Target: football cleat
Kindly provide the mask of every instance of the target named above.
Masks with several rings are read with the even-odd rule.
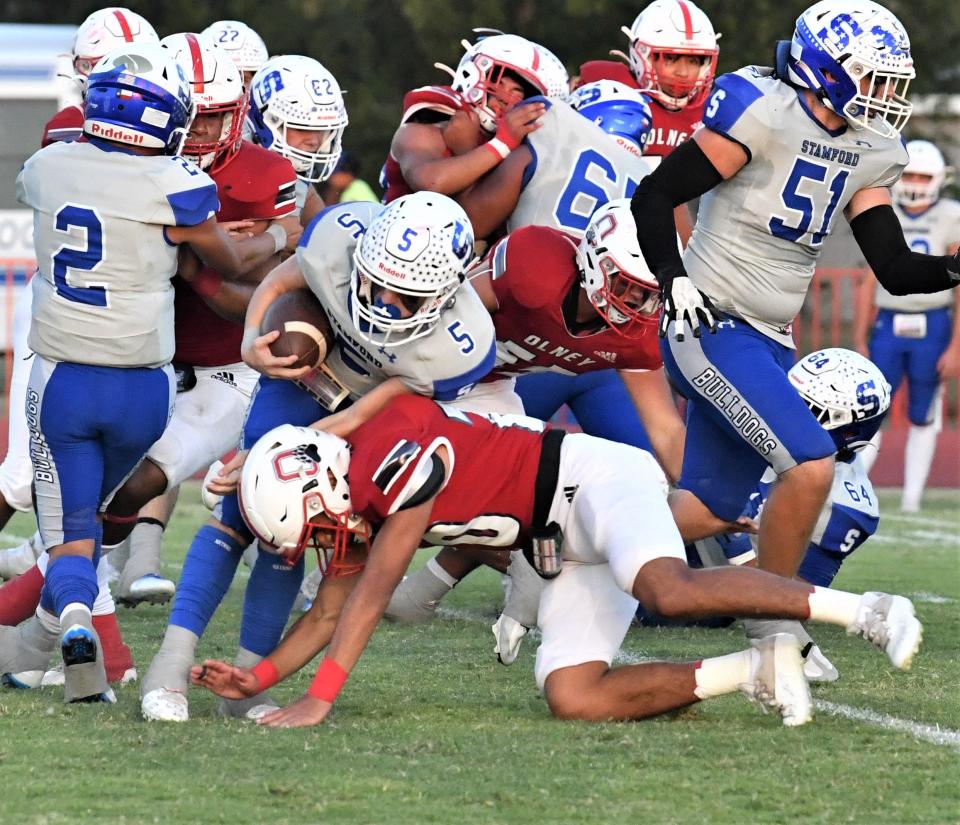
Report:
[[[107,681],[97,636],[94,630],[89,625],[90,617],[88,612],[81,620],[69,625],[62,635],[60,644],[64,667],[64,694],[66,703],[90,703],[99,702],[116,703],[116,698]]]
[[[840,677],[839,671],[825,655],[815,643],[811,642],[803,646],[801,653],[804,660],[804,673],[809,682],[836,682]]]
[[[140,604],[145,602],[153,604],[165,604],[171,600],[175,591],[175,585],[173,581],[164,578],[156,574],[151,573],[141,577],[132,582],[127,592],[119,595],[117,601],[124,606],[133,608]]]
[[[904,671],[909,669],[922,641],[922,624],[916,619],[912,602],[904,597],[869,591],[861,596],[856,620],[847,628],[848,634],[860,636],[885,652],[894,666]]]
[[[505,614],[501,614],[491,629],[496,639],[494,650],[499,662],[506,666],[513,664],[518,655],[522,640],[530,629]]]
[[[755,703],[765,708],[773,708],[779,713],[785,726],[800,726],[812,720],[812,702],[797,638],[789,634],[777,634],[760,640],[755,646],[755,664],[751,681],[738,686],[742,693]]]
[[[265,715],[279,709],[279,705],[265,691],[254,696],[243,699],[232,700],[222,699],[217,708],[217,714],[224,717],[243,719],[255,722]]]
[[[41,686],[43,675],[49,666],[59,635],[57,631],[47,631],[36,615],[17,627],[0,626],[0,671],[3,685],[18,689],[32,689]]]
[[[183,692],[166,688],[158,688],[145,694],[141,701],[141,711],[143,718],[147,721],[176,722],[186,722],[189,718],[189,708],[187,698]]]

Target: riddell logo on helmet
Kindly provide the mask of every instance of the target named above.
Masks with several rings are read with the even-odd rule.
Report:
[[[121,141],[125,143],[142,144],[145,138],[143,134],[113,126],[104,126],[95,121],[91,121],[88,131],[92,135],[107,140]]]
[[[378,269],[386,274],[399,279],[403,280],[406,278],[405,274],[386,265],[379,261],[377,264]]]

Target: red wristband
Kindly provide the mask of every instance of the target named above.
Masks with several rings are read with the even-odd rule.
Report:
[[[335,661],[327,657],[322,662],[308,690],[308,694],[316,698],[330,703],[334,702],[347,679],[348,673]]]
[[[200,276],[191,282],[192,289],[202,297],[208,298],[213,296],[219,289],[222,283],[222,275],[211,269],[204,269]]]
[[[257,680],[261,691],[267,690],[280,681],[280,675],[274,663],[269,658],[265,658],[252,668],[251,672]]]
[[[511,150],[507,143],[497,137],[495,137],[483,144],[484,147],[490,151],[501,161],[505,159],[509,155]]]

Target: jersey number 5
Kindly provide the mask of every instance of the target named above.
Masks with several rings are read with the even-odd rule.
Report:
[[[795,243],[808,232],[824,199],[821,186],[810,186],[804,182],[813,181],[815,185],[824,183],[829,170],[827,166],[815,163],[805,158],[797,158],[781,194],[781,201],[786,208],[801,215],[795,224],[788,223],[788,219],[773,215],[768,224],[769,230],[774,235]],[[842,194],[849,174],[848,170],[841,170],[831,180],[828,187],[830,198],[819,221],[819,229],[812,233],[811,246],[819,247],[829,230],[830,223]],[[801,188],[808,189],[810,194],[801,193]]]
[[[93,306],[104,307],[108,305],[106,286],[77,287],[69,285],[68,274],[69,269],[90,272],[96,271],[103,259],[103,227],[101,219],[94,209],[69,204],[62,207],[55,215],[55,227],[58,231],[67,232],[72,228],[78,228],[84,231],[85,239],[82,247],[64,244],[52,255],[53,273],[57,293],[67,300]]]

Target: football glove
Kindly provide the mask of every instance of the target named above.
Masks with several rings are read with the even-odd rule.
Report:
[[[951,280],[955,283],[960,281],[960,249],[952,256],[952,257],[946,268],[947,268],[948,274]]]
[[[716,329],[716,321],[713,314],[715,308],[709,298],[694,286],[689,277],[684,275],[675,277],[665,282],[662,288],[663,311],[660,322],[660,337],[666,337],[671,322],[674,322],[674,339],[681,343],[684,339],[684,323],[688,322],[695,338],[701,337],[701,323],[713,334]]]

